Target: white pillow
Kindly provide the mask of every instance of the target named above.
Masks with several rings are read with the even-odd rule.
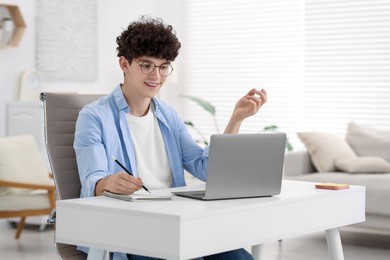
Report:
[[[354,152],[345,140],[338,135],[329,133],[319,132],[299,132],[298,136],[305,146],[309,153],[311,157],[312,162],[318,172],[331,172],[336,170],[335,165],[335,160],[342,159],[351,159],[356,158],[356,154]]]
[[[347,141],[357,155],[362,156],[369,156],[380,157],[390,162],[390,130],[381,130],[372,128],[352,122],[348,124],[348,128],[346,136]]]
[[[0,179],[8,181],[17,182],[37,184],[53,184],[53,180],[48,175],[49,172],[46,168],[42,156],[32,135],[23,135],[19,136],[0,137]],[[0,194],[21,193],[30,192],[30,190],[15,188],[10,188],[0,187]]]
[[[390,173],[390,163],[382,158],[365,156],[366,157],[358,157],[351,159],[340,159],[335,161],[335,165],[339,170],[350,173]]]

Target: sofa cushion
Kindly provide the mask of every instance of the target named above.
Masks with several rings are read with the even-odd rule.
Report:
[[[356,158],[356,155],[352,149],[346,141],[338,135],[336,134],[320,132],[301,132],[297,134],[300,139],[303,143],[308,151],[311,157],[313,164],[318,172],[328,172],[336,170],[335,165],[335,160],[340,159],[351,159]]]
[[[284,178],[291,180],[318,182],[322,183],[323,182],[346,183],[346,184],[364,186],[366,187],[366,213],[369,214],[383,215],[390,216],[390,203],[388,203],[390,195],[390,173],[374,174],[355,174],[335,172],[328,172],[326,173],[320,173],[306,174],[296,177],[296,176]],[[314,188],[314,182],[312,187]]]
[[[382,158],[378,157],[362,156],[364,157],[358,157],[350,159],[340,159],[335,161],[335,165],[337,169],[344,172],[353,173],[390,173],[390,162],[389,162]]]
[[[364,125],[359,124],[352,122],[348,124],[348,127],[346,137],[347,141],[357,155],[362,156],[371,156],[380,157],[390,161],[390,130],[383,130],[371,128]]]

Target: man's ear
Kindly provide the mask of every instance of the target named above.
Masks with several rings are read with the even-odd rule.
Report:
[[[123,56],[122,55],[119,59],[119,64],[122,70],[123,71],[127,70],[129,66],[129,63],[127,59]]]

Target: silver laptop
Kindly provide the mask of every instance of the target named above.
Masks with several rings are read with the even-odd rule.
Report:
[[[281,189],[286,139],[286,133],[259,133],[255,134],[223,134],[211,135],[210,144],[208,172],[208,177],[206,185],[206,190],[200,191],[191,191],[173,192],[173,194],[180,196],[203,200],[213,200],[256,197],[270,196],[279,194]]]

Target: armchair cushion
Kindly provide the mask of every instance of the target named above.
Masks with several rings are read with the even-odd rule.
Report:
[[[14,211],[31,210],[46,209],[50,208],[50,203],[49,198],[46,191],[36,191],[29,193],[23,193],[11,194],[0,196],[0,211]]]
[[[22,135],[18,136],[0,137],[0,180],[25,183],[38,184],[45,184],[52,185],[53,183],[48,174],[48,171],[45,166],[41,155],[34,138],[32,135]],[[32,191],[27,189],[4,187],[0,187],[0,195],[19,193],[31,193]]]
[[[336,170],[335,165],[335,160],[340,159],[352,159],[356,157],[356,154],[345,140],[336,134],[320,132],[299,132],[298,136],[305,146],[309,153],[312,161],[314,165],[318,172],[331,172]]]

